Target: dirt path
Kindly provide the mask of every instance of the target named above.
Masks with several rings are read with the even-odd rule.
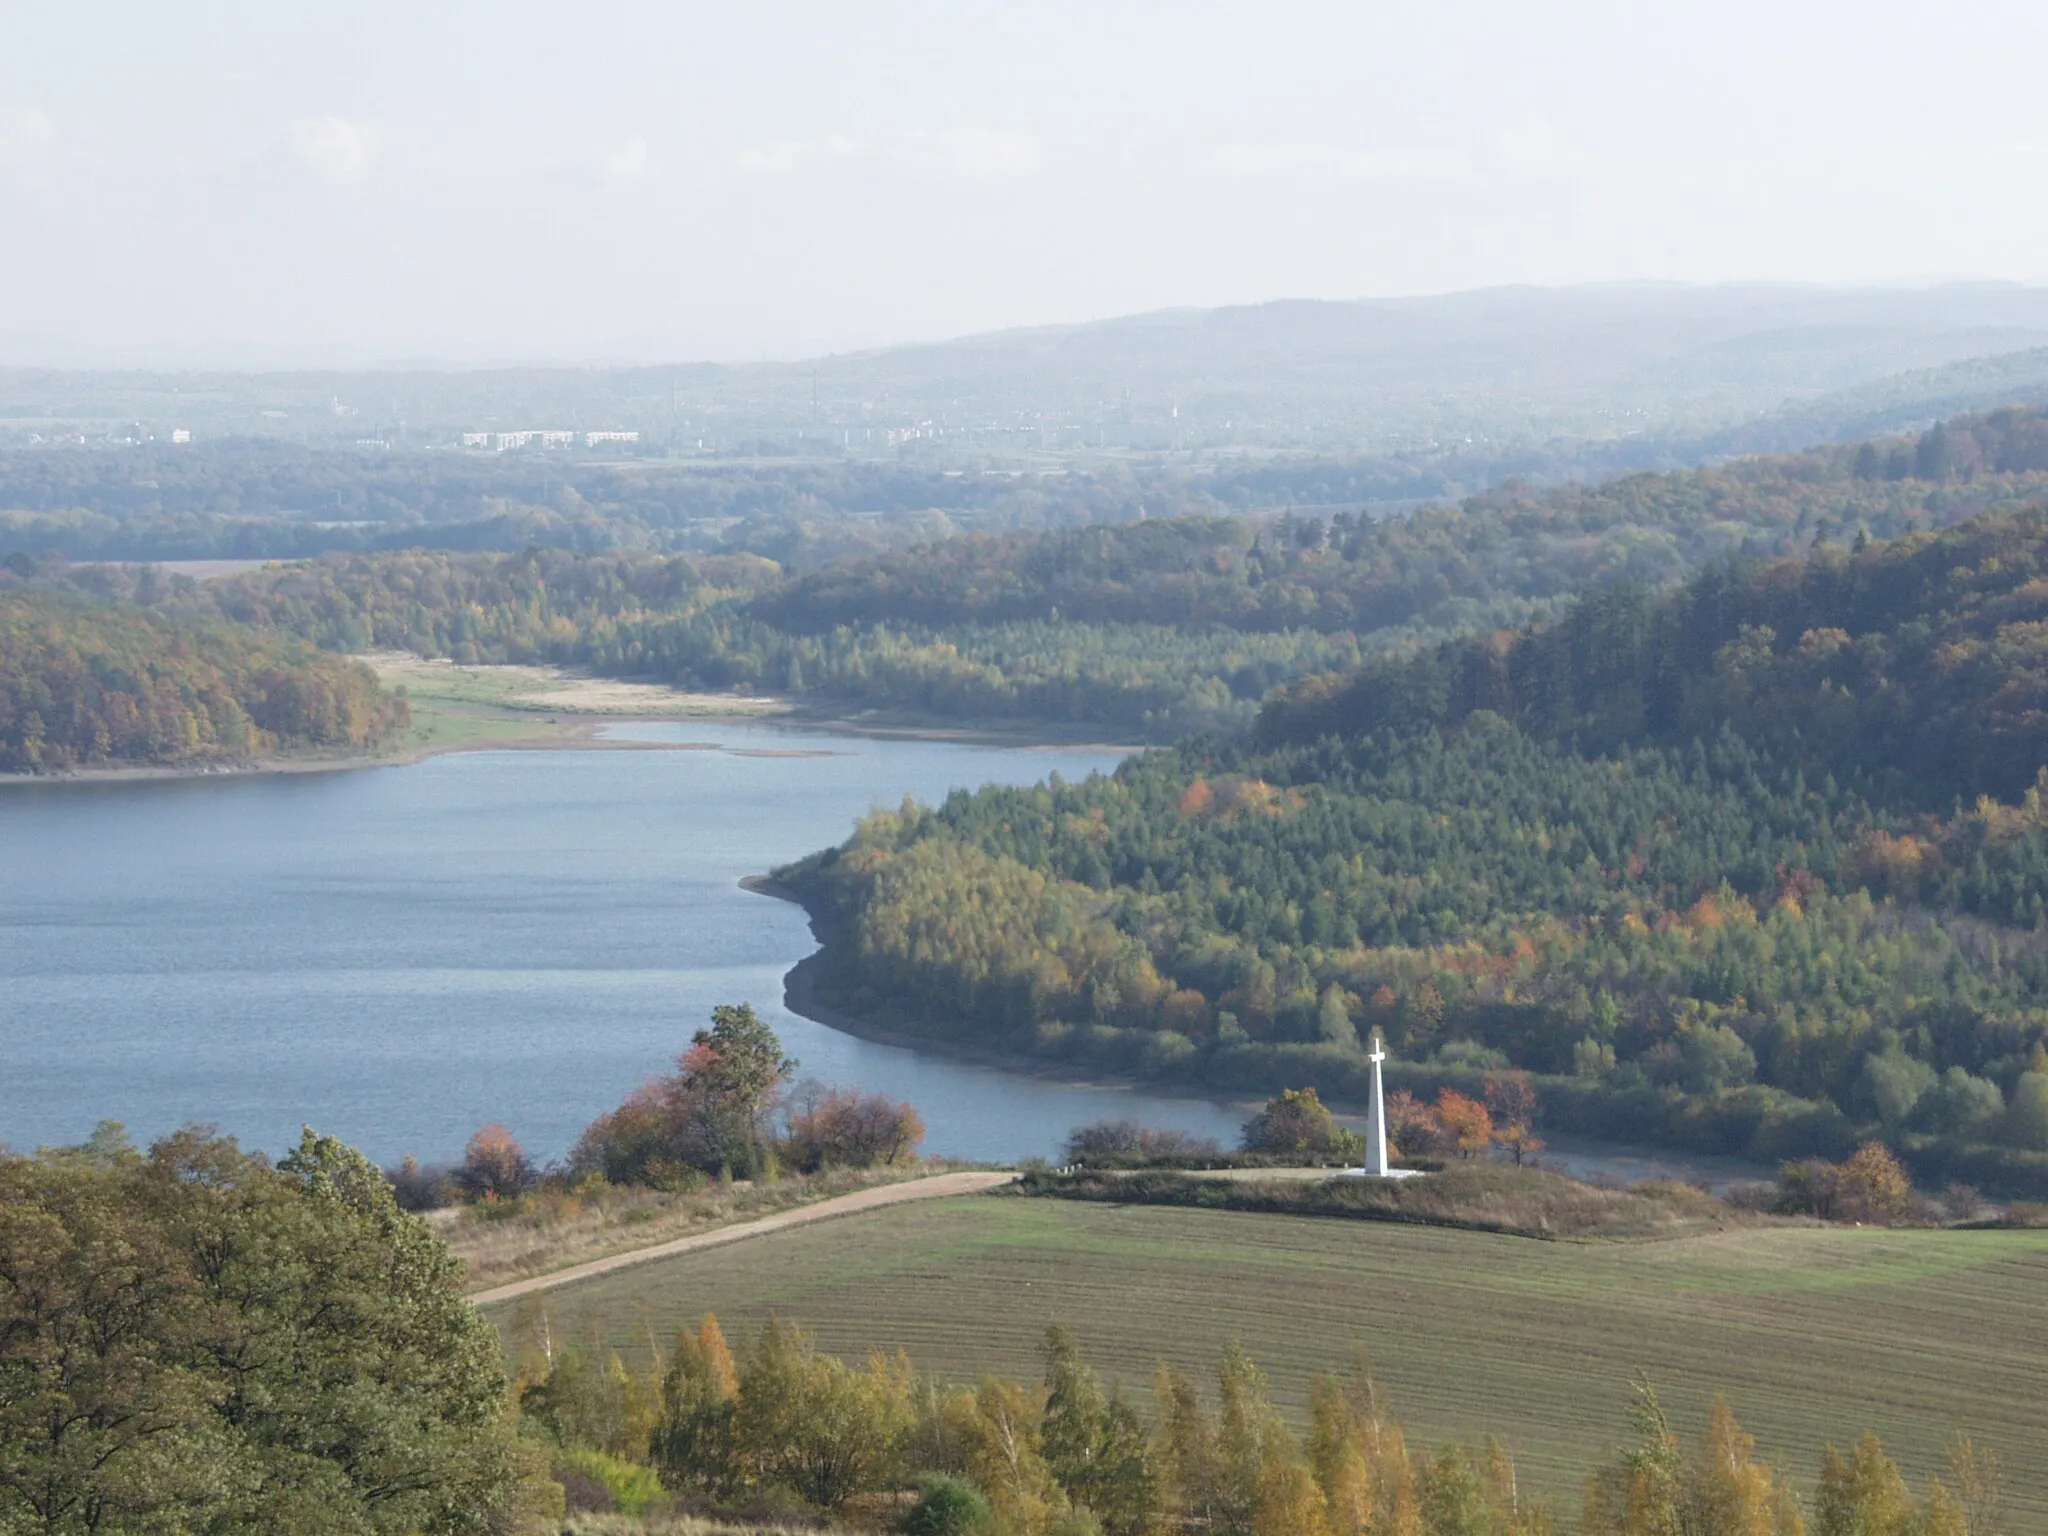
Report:
[[[1004,1171],[969,1171],[945,1174],[866,1189],[748,1221],[686,1236],[629,1252],[613,1255],[470,1294],[469,1299],[478,1306],[487,1306],[605,1274],[630,1266],[696,1251],[815,1222],[906,1202],[981,1192],[1014,1181],[1017,1175]]]

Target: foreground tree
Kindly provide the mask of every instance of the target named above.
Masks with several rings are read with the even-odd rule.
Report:
[[[515,1496],[520,1463],[502,1412],[505,1385],[496,1335],[461,1295],[461,1267],[418,1220],[399,1211],[383,1175],[355,1151],[310,1131],[278,1166],[198,1131],[179,1132],[143,1154],[105,1140],[77,1153],[0,1161],[0,1529],[49,1531],[483,1532]]]
[[[1160,1513],[1158,1478],[1152,1466],[1147,1434],[1134,1409],[1119,1394],[1105,1395],[1094,1375],[1081,1360],[1076,1343],[1064,1328],[1051,1327],[1045,1345],[1047,1396],[1041,1435],[1046,1464],[1074,1507],[1092,1512],[1104,1536],[1144,1536],[1154,1528]]]
[[[728,1498],[742,1485],[743,1473],[735,1429],[738,1388],[737,1367],[716,1318],[708,1313],[696,1333],[681,1333],[661,1386],[662,1418],[654,1439],[654,1459],[667,1486],[716,1498]]]
[[[901,1452],[913,1420],[909,1363],[877,1356],[863,1372],[817,1350],[804,1331],[771,1319],[739,1373],[734,1430],[740,1450],[762,1484],[786,1486],[820,1509],[837,1510],[855,1494],[888,1486],[900,1470]]]
[[[1583,1528],[1588,1536],[1791,1536],[1804,1536],[1804,1524],[1793,1488],[1754,1457],[1754,1440],[1739,1427],[1725,1403],[1717,1400],[1695,1453],[1686,1455],[1649,1383],[1640,1382],[1634,1414],[1638,1432],[1637,1444],[1618,1453],[1589,1482]]]

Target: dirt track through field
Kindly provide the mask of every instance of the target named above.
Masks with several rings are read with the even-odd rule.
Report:
[[[875,1187],[782,1211],[768,1216],[678,1238],[622,1254],[616,1254],[473,1293],[469,1299],[477,1306],[488,1306],[606,1274],[638,1264],[686,1254],[837,1217],[913,1201],[977,1193],[1015,1181],[1016,1174],[1003,1171],[965,1171]]]

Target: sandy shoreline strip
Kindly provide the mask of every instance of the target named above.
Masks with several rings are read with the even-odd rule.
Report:
[[[433,757],[487,751],[569,751],[698,752],[727,750],[718,742],[663,742],[607,739],[596,734],[601,727],[620,722],[610,716],[560,722],[565,728],[546,736],[424,745],[378,754],[322,755],[274,755],[174,764],[131,764],[67,768],[46,773],[0,772],[0,786],[105,783],[159,780],[231,779],[273,775],[320,773],[409,766]],[[692,715],[676,723],[718,724],[730,723]],[[812,752],[786,754],[758,751],[750,755],[828,755]],[[753,717],[738,716],[732,722],[755,723]]]

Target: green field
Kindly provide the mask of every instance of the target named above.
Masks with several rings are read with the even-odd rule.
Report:
[[[1625,1430],[1630,1374],[1646,1370],[1688,1431],[1716,1391],[1726,1396],[1769,1458],[1810,1480],[1822,1446],[1873,1428],[1921,1486],[1950,1431],[1964,1429],[1999,1452],[2015,1529],[2048,1531],[2048,1231],[1947,1232],[1775,1227],[1664,1241],[1555,1243],[1414,1226],[980,1196],[897,1208],[635,1268],[559,1291],[548,1298],[557,1337],[604,1337],[629,1352],[713,1310],[732,1334],[747,1334],[771,1312],[812,1325],[826,1348],[847,1355],[902,1347],[921,1368],[962,1380],[986,1369],[1031,1376],[1045,1325],[1068,1324],[1099,1371],[1142,1391],[1157,1359],[1209,1373],[1220,1345],[1235,1336],[1270,1374],[1283,1407],[1299,1410],[1312,1369],[1346,1369],[1362,1350],[1402,1420],[1429,1441],[1497,1434],[1517,1450],[1523,1472],[1575,1516],[1581,1476]]]

